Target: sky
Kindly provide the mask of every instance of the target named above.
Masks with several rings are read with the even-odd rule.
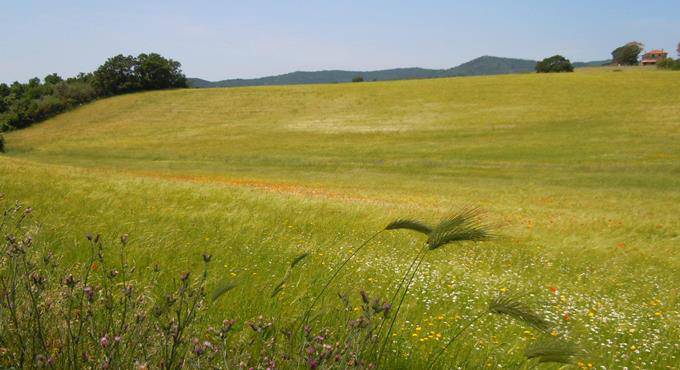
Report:
[[[303,70],[345,69],[350,70],[370,70],[403,67],[449,68],[483,55],[535,59],[561,54],[574,61],[609,59],[611,50],[629,41],[642,41],[647,48],[663,48],[674,53],[680,38],[680,0],[606,0],[426,1],[285,1],[146,1],[136,0],[96,1],[56,1],[0,0],[0,82],[22,81],[56,72],[64,77],[94,70],[108,58],[115,55],[155,52],[181,62],[186,76],[213,80],[259,77]]]

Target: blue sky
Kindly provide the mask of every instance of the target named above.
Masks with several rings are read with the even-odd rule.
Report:
[[[649,48],[663,48],[674,51],[680,39],[680,0],[595,1],[574,0],[526,1],[243,1],[54,1],[0,0],[0,81],[8,82],[56,72],[64,76],[93,70],[107,58],[120,53],[131,54],[154,51],[180,61],[187,76],[213,80],[237,77],[255,77],[301,70],[340,69],[367,70],[400,67],[448,68],[482,55],[537,59],[559,53],[575,61],[607,59],[612,48],[629,41],[641,41]]]

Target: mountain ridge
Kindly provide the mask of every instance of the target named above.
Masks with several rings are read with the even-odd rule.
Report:
[[[431,69],[415,67],[367,71],[333,70],[307,71],[297,71],[279,75],[245,79],[241,78],[213,81],[197,78],[188,78],[189,87],[200,88],[281,85],[327,83],[338,83],[351,82],[355,77],[360,76],[366,81],[381,81],[453,77],[506,74],[515,73],[526,73],[533,72],[537,61],[525,59],[497,57],[485,55],[448,69]],[[607,61],[597,61],[582,63],[573,63],[579,66],[588,66],[601,65]]]

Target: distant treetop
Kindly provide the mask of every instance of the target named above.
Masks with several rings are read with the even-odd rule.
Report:
[[[0,84],[0,132],[26,127],[69,109],[102,97],[137,91],[186,87],[186,79],[180,68],[182,64],[171,59],[167,59],[156,53],[142,54],[136,57],[120,55],[110,58],[93,73],[81,73],[65,80],[55,73],[45,76],[43,80],[36,77],[23,84],[16,81],[10,85]]]
[[[614,64],[621,65],[637,65],[638,63],[639,57],[643,50],[644,46],[642,43],[633,41],[615,49],[612,53],[612,59]]]
[[[544,59],[536,64],[536,72],[541,73],[566,72],[573,72],[574,68],[570,61],[564,57],[560,55],[554,55],[554,56]]]

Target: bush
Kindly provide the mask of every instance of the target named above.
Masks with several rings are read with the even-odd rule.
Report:
[[[362,76],[358,75],[360,76],[356,76],[352,78],[352,82],[364,82],[364,80],[363,76]]]
[[[5,141],[4,136],[0,134],[0,153],[4,153],[5,151]]]
[[[666,58],[657,62],[657,68],[661,69],[672,70],[680,70],[680,59],[676,61],[671,58]]]
[[[560,55],[556,55],[545,59],[540,62],[538,62],[535,68],[537,73],[567,72],[573,72],[574,68],[570,61],[564,57]]]

